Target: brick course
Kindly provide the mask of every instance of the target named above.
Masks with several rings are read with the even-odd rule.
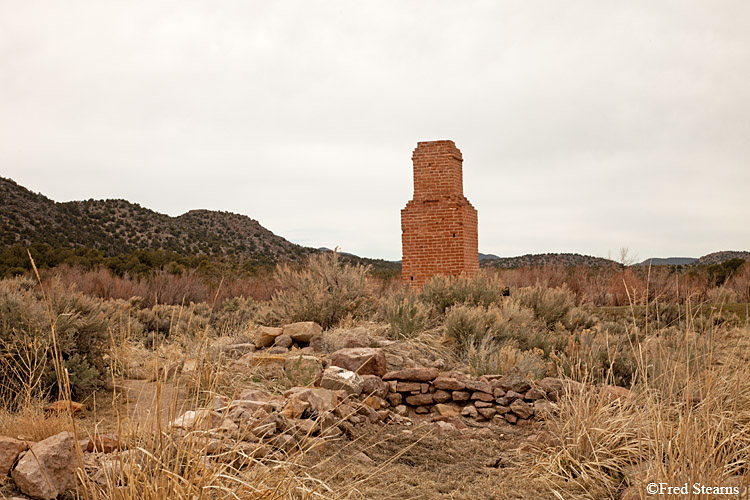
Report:
[[[431,277],[439,274],[457,276],[462,274],[473,275],[478,271],[478,226],[477,212],[463,194],[462,169],[462,156],[460,151],[450,139],[441,141],[419,142],[412,155],[414,174],[414,195],[401,212],[402,240],[402,283],[419,288]]]

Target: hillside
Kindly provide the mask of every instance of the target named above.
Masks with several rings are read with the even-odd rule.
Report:
[[[543,254],[531,254],[515,257],[490,258],[480,259],[480,267],[486,267],[503,268],[507,269],[512,268],[546,266],[561,266],[570,267],[574,266],[597,267],[606,267],[617,266],[618,262],[603,258],[570,253],[547,253]]]
[[[40,194],[32,192],[12,180],[0,177],[0,244],[6,246],[18,243],[25,245],[44,243],[56,248],[88,247],[98,250],[108,257],[138,250],[159,249],[187,255],[229,256],[236,255],[257,262],[295,261],[315,250],[294,244],[264,228],[257,221],[246,216],[228,212],[193,210],[177,217],[165,215],[124,200],[93,200],[58,203]]]
[[[705,265],[709,265],[720,264],[728,260],[736,258],[746,260],[750,260],[750,252],[746,251],[721,251],[717,252],[714,252],[701,257],[697,260],[696,264]]]

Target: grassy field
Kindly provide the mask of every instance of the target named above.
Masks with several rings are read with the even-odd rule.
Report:
[[[0,412],[0,434],[36,441],[70,428],[80,436],[111,432],[145,454],[148,463],[123,461],[117,476],[102,484],[83,474],[70,498],[281,499],[345,498],[358,499],[431,499],[646,498],[645,487],[650,481],[739,488],[750,480],[750,331],[745,326],[744,304],[640,304],[618,307],[601,307],[579,302],[567,287],[512,287],[510,298],[501,296],[505,284],[496,276],[482,275],[473,279],[435,279],[419,291],[375,288],[364,269],[348,266],[326,255],[313,257],[304,268],[279,268],[275,295],[268,301],[234,298],[219,304],[150,305],[138,299],[103,299],[84,294],[61,283],[17,278],[0,282],[3,406]],[[296,382],[250,370],[240,372],[221,352],[222,346],[249,342],[257,325],[277,325],[294,321],[315,321],[324,326],[326,348],[314,354],[325,364],[331,352],[354,340],[384,348],[391,361],[463,372],[472,376],[503,374],[515,368],[536,381],[546,377],[561,377],[567,388],[555,412],[524,427],[463,419],[460,427],[444,427],[430,415],[412,417],[411,424],[361,425],[345,438],[329,440],[311,439],[292,454],[237,462],[235,449],[209,459],[206,448],[171,430],[167,424],[185,411],[210,405],[216,396],[232,397],[252,387],[280,394]],[[86,410],[77,417],[43,411],[45,401],[70,397],[85,404]],[[740,495],[694,494],[661,495],[665,498],[748,498]],[[18,493],[11,480],[4,481],[0,493],[8,498]],[[90,477],[102,466],[86,453]]]

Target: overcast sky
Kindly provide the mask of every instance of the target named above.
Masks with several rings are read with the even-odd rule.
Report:
[[[734,1],[367,1],[64,1],[0,0],[0,174],[55,200],[122,198],[174,216],[198,207],[246,214],[277,234],[302,245],[334,247],[360,255],[396,260],[401,256],[400,211],[412,195],[411,153],[418,141],[453,139],[464,155],[464,193],[478,210],[480,251],[505,256],[549,252],[573,252],[614,258],[623,246],[640,257],[697,256],[716,250],[750,250],[750,1]]]

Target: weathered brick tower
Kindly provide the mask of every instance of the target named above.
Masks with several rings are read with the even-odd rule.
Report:
[[[419,288],[432,276],[440,274],[446,275],[475,274],[478,270],[478,225],[477,212],[463,193],[462,170],[462,156],[460,151],[451,140],[419,142],[413,153],[414,187],[413,197],[401,212],[402,240],[402,282]]]

